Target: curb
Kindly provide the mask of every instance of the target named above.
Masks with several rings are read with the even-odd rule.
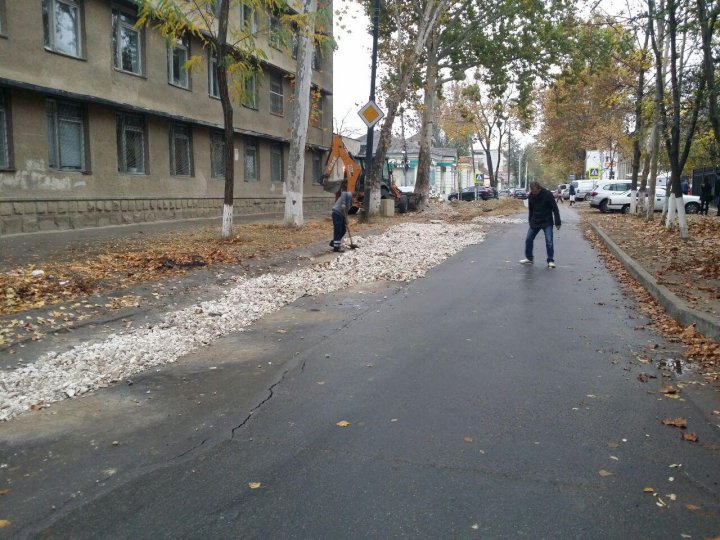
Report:
[[[651,275],[633,259],[628,255],[595,224],[590,223],[591,227],[603,241],[611,252],[620,260],[627,270],[652,296],[667,312],[670,316],[685,326],[694,324],[697,331],[716,341],[720,341],[720,321],[708,314],[690,308],[687,303],[678,297],[666,287],[658,283],[655,278]]]

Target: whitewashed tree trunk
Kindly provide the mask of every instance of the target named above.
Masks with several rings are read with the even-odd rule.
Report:
[[[634,215],[637,211],[637,203],[636,199],[638,194],[638,190],[634,188],[631,192],[630,213]]]
[[[675,197],[675,213],[677,213],[678,221],[678,225],[680,233],[681,239],[686,240],[689,238],[689,234],[686,215],[685,208],[684,199],[681,195],[680,197]]]
[[[648,190],[646,221],[652,221],[654,218],[654,209],[658,164],[658,160],[660,137],[660,115],[656,113],[656,115],[651,135],[650,146],[651,157],[650,162],[650,174]]]
[[[674,193],[670,192],[669,196],[666,196],[663,205],[663,209],[661,219],[665,221],[665,226],[667,230],[672,230],[674,224],[674,220],[676,209],[675,197]]]
[[[224,204],[223,209],[222,223],[221,232],[221,237],[224,239],[228,239],[232,236],[233,216],[233,205]]]
[[[310,113],[310,91],[311,87],[313,47],[312,36],[314,32],[314,15],[317,11],[317,0],[303,0],[302,7],[303,13],[310,14],[308,25],[298,30],[297,62],[295,75],[294,102],[286,182],[286,188],[284,226],[298,228],[304,226],[303,205],[303,194],[305,159],[305,152],[308,124]]]

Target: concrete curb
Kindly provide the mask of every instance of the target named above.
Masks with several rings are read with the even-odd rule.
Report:
[[[708,314],[690,308],[687,303],[678,297],[666,287],[658,283],[653,276],[628,255],[595,224],[590,223],[591,228],[596,232],[610,250],[623,264],[627,270],[653,297],[668,313],[672,317],[683,325],[694,324],[697,331],[716,341],[720,341],[720,320]]]

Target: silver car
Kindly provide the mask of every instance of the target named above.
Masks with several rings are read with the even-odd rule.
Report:
[[[615,210],[624,213],[628,213],[630,209],[631,195],[631,191],[629,190],[621,195],[614,196],[608,200],[607,210]],[[692,195],[683,195],[683,200],[686,214],[697,214],[700,210],[700,197]],[[666,189],[659,187],[656,188],[654,211],[661,211],[664,200],[666,196]]]
[[[607,205],[610,197],[620,195],[631,188],[631,180],[603,180],[598,182],[598,185],[593,189],[589,195],[589,203],[592,208],[598,208],[603,213],[608,211]]]

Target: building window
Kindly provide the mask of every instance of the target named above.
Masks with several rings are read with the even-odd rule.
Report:
[[[297,58],[298,49],[299,43],[299,39],[296,28],[294,30],[290,38],[291,42],[291,55],[292,59],[296,60]]]
[[[218,76],[218,61],[217,56],[211,55],[208,65],[208,75],[209,83],[208,81],[209,95],[212,97],[219,98],[220,94]]]
[[[81,105],[75,103],[52,100],[47,100],[48,128],[49,168],[64,170],[85,170],[85,127],[83,109]]]
[[[275,74],[270,74],[270,85],[269,89],[270,97],[270,112],[273,114],[282,116],[284,111],[284,104],[283,83],[282,76]]]
[[[277,49],[282,49],[282,39],[280,25],[280,20],[279,15],[272,13],[268,15],[268,38],[270,46],[271,46]]]
[[[0,87],[0,169],[10,169],[10,154],[9,117],[8,108],[3,89]]]
[[[313,48],[311,65],[312,69],[316,70],[320,70],[321,66],[321,58],[320,51],[318,45],[314,45]]]
[[[211,132],[210,137],[211,176],[212,178],[225,179],[226,164],[225,155],[225,138],[224,133],[218,132]]]
[[[244,177],[245,181],[258,181],[258,151],[256,139],[246,139],[245,142],[244,169]]]
[[[188,125],[174,123],[170,125],[170,173],[174,176],[182,176],[189,177],[193,176],[192,128]]]
[[[81,8],[78,0],[43,0],[42,8],[44,31],[44,44],[47,49],[60,53],[76,57],[80,57],[82,53],[81,48]]]
[[[241,14],[242,24],[245,31],[249,33],[256,34],[258,30],[257,18],[256,13],[251,6],[243,2],[241,6]]]
[[[323,110],[324,100],[322,94],[317,90],[311,90],[310,103],[311,107],[310,114],[310,124],[314,127],[322,128],[322,124],[324,111]]]
[[[142,44],[142,38],[141,31],[134,26],[138,20],[134,17],[119,10],[115,9],[112,12],[112,24],[113,60],[115,68],[130,73],[142,75],[142,64],[141,60],[142,52],[141,48]]]
[[[122,113],[117,113],[118,171],[129,174],[147,174],[146,157],[146,143],[145,122],[143,117],[139,115]]]
[[[323,167],[322,166],[322,153],[319,151],[314,151],[312,154],[312,182],[315,184],[321,184],[322,182]]]
[[[5,0],[0,0],[0,36],[5,36],[7,31],[6,15],[5,8]]]
[[[283,151],[283,146],[279,143],[271,143],[271,182],[284,182]]]
[[[246,76],[243,87],[242,105],[254,109],[258,109],[258,96],[257,73],[254,72]]]
[[[183,38],[177,39],[174,46],[168,46],[168,82],[172,85],[187,89],[189,88],[189,74],[185,66],[190,57],[189,43],[187,38]]]

